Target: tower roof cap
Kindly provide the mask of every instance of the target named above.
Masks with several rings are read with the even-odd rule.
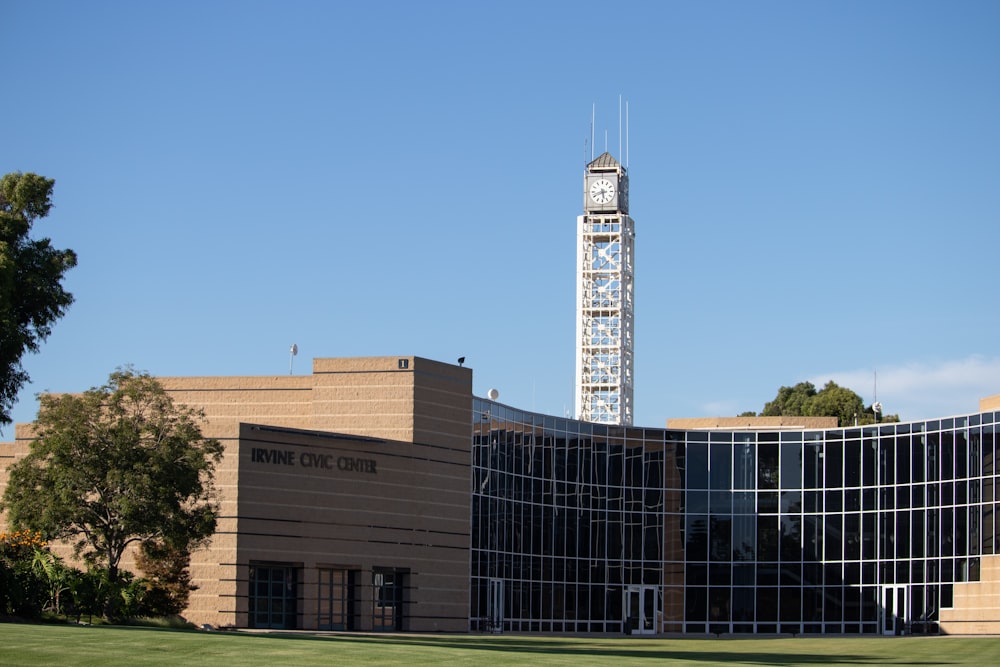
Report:
[[[588,164],[588,169],[601,169],[616,170],[622,168],[620,163],[608,152],[605,152]]]

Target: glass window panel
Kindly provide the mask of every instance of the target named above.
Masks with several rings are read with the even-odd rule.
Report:
[[[733,519],[733,542],[732,546],[733,554],[733,560],[737,560],[750,561],[754,560],[756,551],[756,516],[752,515],[736,515]]]
[[[704,587],[688,587],[685,591],[685,617],[687,621],[702,621],[707,620],[708,608],[708,589]]]
[[[913,436],[911,443],[911,477],[914,482],[921,482],[926,480],[925,469],[926,471],[926,455],[924,441],[922,436]]]
[[[689,489],[708,489],[708,453],[707,444],[699,443],[688,443],[686,454],[687,478]]]
[[[821,561],[823,557],[823,517],[820,515],[810,515],[806,514],[803,519],[803,560]]]
[[[879,481],[883,484],[893,484],[895,481],[895,451],[894,442],[890,440],[882,440],[880,444],[881,469],[880,469],[882,479]]]
[[[713,515],[710,519],[710,559],[714,561],[732,561],[732,521],[731,517],[724,517]]]
[[[754,463],[755,447],[752,443],[738,443],[734,448],[734,456],[733,489],[755,489],[755,467]]]
[[[757,567],[757,586],[763,586],[778,585],[778,565],[775,563],[759,563]]]
[[[686,565],[685,572],[685,579],[688,586],[700,586],[708,584],[708,566],[705,564],[694,563]]]
[[[826,510],[828,513],[833,512],[839,512],[843,510],[843,492],[838,490],[826,491]]]
[[[737,492],[733,494],[733,512],[736,514],[751,514],[756,512],[755,501],[755,494],[752,492]]]
[[[954,459],[955,451],[954,434],[950,432],[944,432],[940,434],[941,442],[940,452],[941,470],[941,480],[950,480],[954,479]]]
[[[728,491],[712,491],[710,494],[710,511],[714,514],[724,514],[728,515],[732,513],[733,509],[733,493]]]
[[[778,444],[760,444],[758,447],[758,489],[777,489],[779,478],[779,453]]]
[[[776,492],[758,492],[757,506],[760,513],[777,513],[779,508],[779,494]]]
[[[897,438],[896,457],[897,472],[896,479],[896,483],[906,483],[910,482],[911,464],[910,459],[911,449],[909,445],[908,438]]]
[[[822,488],[823,482],[823,448],[821,444],[807,443],[804,448],[803,458],[804,474],[804,488],[811,489],[815,489]]]
[[[802,614],[801,609],[801,589],[795,586],[788,586],[780,589],[780,620],[787,623],[800,623]]]
[[[728,490],[732,488],[732,461],[733,449],[732,445],[724,444],[712,444],[710,447],[710,488],[714,490]]]
[[[717,564],[712,562],[709,566],[709,584],[713,586],[730,585],[732,578],[732,566],[728,563]]]
[[[896,508],[901,509],[905,509],[910,507],[910,487],[905,485],[903,486],[898,486],[896,490]]]
[[[755,572],[755,566],[752,564],[735,564],[733,567],[733,584],[737,586],[743,585],[750,586],[754,585],[756,583]]]
[[[942,552],[942,556],[950,556],[954,555],[954,538],[955,536],[953,522],[953,508],[943,508],[941,511],[941,534],[942,538],[941,542]]]
[[[802,558],[802,541],[801,528],[802,520],[800,515],[782,515],[780,524],[781,528],[780,543],[781,561],[800,561]]]
[[[690,514],[699,514],[708,513],[708,491],[689,491],[684,494],[687,502],[686,510]]]
[[[960,479],[968,477],[969,472],[968,459],[969,452],[967,435],[965,431],[959,431],[955,436],[955,475],[956,479]]]
[[[755,612],[754,608],[755,604],[755,592],[753,588],[734,588],[732,592],[732,622],[742,624],[751,624],[754,620]],[[748,627],[744,631],[751,631],[752,628]]]
[[[845,560],[859,560],[861,556],[861,534],[860,515],[855,513],[851,513],[844,516],[844,556]]]
[[[706,561],[708,558],[708,515],[688,515],[686,519],[686,556],[688,560],[695,561]]]
[[[826,623],[838,623],[842,622],[843,614],[843,587],[835,586],[828,586],[824,588],[824,598],[825,602],[824,615],[824,619]],[[829,628],[834,632],[840,632],[839,628]]]
[[[862,545],[862,552],[861,557],[866,560],[871,560],[876,558],[876,524],[877,514],[870,512],[862,514],[862,527],[861,531]]]
[[[920,510],[914,510],[911,514],[911,557],[918,558],[925,556],[924,543],[924,511]]]
[[[826,487],[829,488],[843,487],[843,442],[829,441],[826,446],[824,456]]]
[[[968,486],[968,482],[965,480],[960,480],[955,483],[955,504],[958,506],[962,506],[966,505],[969,499]]]
[[[841,560],[842,556],[843,533],[842,520],[842,515],[838,513],[830,513],[826,515],[824,522],[826,524],[824,529],[826,554],[826,560],[837,561]]]
[[[877,503],[878,497],[876,488],[866,488],[862,490],[862,509],[868,511],[877,509]]]
[[[844,509],[847,511],[859,511],[861,508],[861,490],[856,488],[848,489],[844,492]]]
[[[779,524],[777,516],[762,515],[758,517],[757,536],[758,560],[765,561],[774,561],[778,560],[779,543]]]
[[[781,443],[780,450],[781,458],[780,485],[782,489],[798,489],[802,487],[802,460],[803,444],[787,442]]]
[[[877,441],[868,439],[870,440],[863,440],[861,446],[862,468],[862,484],[865,486],[873,486],[877,484]]]
[[[861,485],[861,441],[857,440],[848,440],[844,446],[844,487],[857,487]]]
[[[803,510],[808,513],[813,512],[823,512],[823,493],[820,491],[807,491],[803,493],[804,497]]]
[[[968,538],[967,521],[968,515],[966,506],[960,506],[955,508],[955,555],[962,556],[968,555]]]
[[[758,622],[773,622],[777,621],[778,611],[778,588],[757,588],[757,618]]]
[[[710,587],[710,597],[709,620],[716,622],[724,622],[728,623],[730,619],[730,589],[727,587]]]

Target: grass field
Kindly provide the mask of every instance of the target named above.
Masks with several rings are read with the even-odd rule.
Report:
[[[259,634],[240,632],[211,633],[140,628],[13,624],[0,624],[0,664],[5,667],[49,665],[72,666],[103,666],[190,665],[199,667],[252,666],[371,665],[487,665],[491,667],[532,664],[585,666],[590,665],[719,665],[991,665],[1000,664],[1000,638],[936,637],[872,638],[849,637],[733,639],[592,638],[495,635],[320,635],[303,633]]]

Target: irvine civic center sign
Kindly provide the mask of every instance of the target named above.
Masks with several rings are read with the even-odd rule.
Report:
[[[274,465],[287,466],[368,474],[377,474],[376,460],[373,459],[321,453],[307,452],[299,453],[293,450],[264,448],[255,447],[250,450],[251,462]]]

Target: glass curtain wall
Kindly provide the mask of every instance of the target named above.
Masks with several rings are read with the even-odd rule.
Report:
[[[679,431],[614,427],[524,413],[476,398],[473,451],[472,626],[497,630],[553,632],[626,632],[648,627],[657,632],[720,633],[937,633],[940,609],[952,605],[954,582],[978,581],[981,555],[997,553],[996,412],[935,421],[819,431]]]
[[[663,621],[664,551],[666,541],[677,536],[665,534],[667,460],[662,435],[646,446],[644,430],[586,423],[518,412],[501,405],[476,399],[472,491],[473,534],[472,543],[472,628],[493,631],[584,632],[624,632],[629,590],[642,596],[642,626],[653,630]],[[671,511],[679,513],[678,496]]]

